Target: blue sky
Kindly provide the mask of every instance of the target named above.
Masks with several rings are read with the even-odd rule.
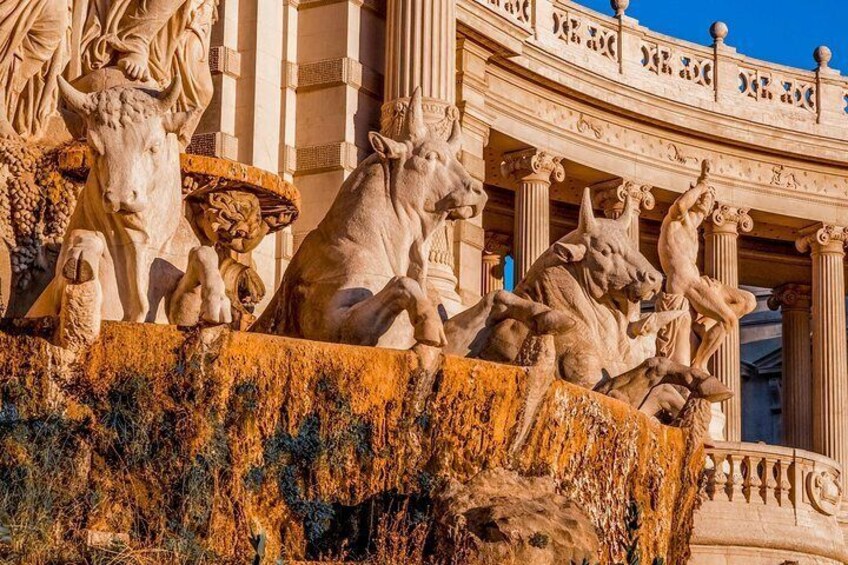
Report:
[[[848,3],[843,0],[808,0],[804,1],[776,0],[631,0],[627,14],[638,19],[642,25],[657,31],[706,45],[711,44],[709,28],[713,21],[720,20],[728,24],[730,32],[726,42],[746,55],[796,67],[810,69],[816,67],[812,55],[817,45],[828,45],[834,54],[831,66],[843,71],[843,75],[848,75]],[[612,13],[609,0],[576,0],[578,3],[608,15]]]

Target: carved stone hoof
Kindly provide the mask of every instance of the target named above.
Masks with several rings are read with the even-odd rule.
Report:
[[[62,267],[62,276],[72,284],[81,284],[93,280],[96,275],[93,265],[86,258],[81,251],[77,256],[69,258]]]
[[[730,399],[735,394],[717,378],[713,376],[710,376],[697,387],[696,393],[702,398],[712,403],[715,403]]]
[[[431,347],[442,348],[447,345],[447,340],[444,329],[444,326],[440,319],[433,317],[428,317],[415,326],[414,337],[416,343]]]

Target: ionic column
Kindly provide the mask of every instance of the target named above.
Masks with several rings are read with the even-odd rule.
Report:
[[[504,288],[504,264],[506,255],[509,253],[510,246],[508,236],[499,233],[487,232],[485,236],[485,243],[482,258],[482,275],[481,288],[483,296],[495,290],[500,290]]]
[[[810,323],[811,287],[803,284],[789,283],[776,288],[767,303],[772,310],[780,308],[782,315],[782,405],[784,445],[812,451],[812,405],[810,372],[812,365],[811,327]]]
[[[550,245],[550,189],[552,178],[561,183],[566,176],[560,158],[536,149],[527,149],[505,154],[501,167],[503,176],[514,178],[518,183],[516,194],[514,236],[515,282],[520,281],[535,261]]]
[[[705,222],[705,252],[704,256],[705,274],[728,286],[738,287],[738,239],[739,231],[750,232],[753,227],[753,221],[746,210],[726,205],[717,204],[712,214]],[[741,364],[739,330],[737,325],[726,337],[723,343],[710,361],[710,372],[735,393],[732,398],[721,403],[721,410],[725,418],[726,426],[724,435],[727,441],[736,442],[741,441]]]
[[[848,361],[846,357],[846,326],[844,269],[845,244],[848,239],[848,228],[837,226],[820,224],[803,231],[795,246],[802,252],[811,251],[812,261],[812,440],[813,450],[837,461],[844,469],[848,469],[848,386]],[[842,479],[843,487],[848,486],[848,473],[843,473]]]
[[[426,121],[433,131],[447,139],[454,123],[459,118],[459,112],[455,105],[456,63],[456,0],[389,0],[387,5],[386,42],[385,101],[382,110],[381,126],[384,134],[398,138],[409,98],[416,88],[421,88]],[[454,226],[450,222],[433,237],[429,262],[428,280],[439,292],[448,315],[462,311],[462,302],[457,291],[457,279],[454,266]]]
[[[618,219],[623,214],[628,198],[631,202],[633,214],[629,230],[631,238],[638,248],[640,243],[640,215],[643,210],[652,210],[655,205],[655,198],[651,192],[653,187],[646,185],[640,185],[628,180],[617,179],[598,184],[592,186],[593,198],[596,207],[601,208],[607,218]]]

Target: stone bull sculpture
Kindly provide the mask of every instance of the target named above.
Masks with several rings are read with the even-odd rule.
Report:
[[[200,245],[185,216],[182,199],[178,133],[188,117],[187,113],[171,111],[181,91],[178,78],[162,93],[130,86],[118,86],[90,94],[82,93],[60,78],[60,90],[67,107],[83,119],[92,160],[90,172],[69,223],[68,232],[60,256],[65,263],[57,265],[57,274],[29,311],[28,317],[60,315],[63,292],[68,284],[85,282],[96,274],[102,296],[92,308],[100,307],[101,319],[143,322],[166,321],[179,325],[193,325],[202,320],[212,323],[229,323],[231,314],[218,266],[218,258],[213,248]],[[103,257],[92,256],[92,249],[99,249],[99,239],[106,243]]]
[[[432,133],[424,120],[420,90],[413,92],[405,119],[405,138],[396,140],[372,131],[369,137],[375,153],[363,161],[344,183],[328,213],[316,229],[305,238],[294,257],[273,300],[251,330],[316,340],[406,349],[419,344],[439,348],[447,346],[446,327],[435,304],[430,300],[427,284],[427,266],[431,237],[447,220],[468,219],[479,215],[488,199],[481,185],[473,180],[456,157],[461,147],[461,127],[456,121],[447,141]],[[535,331],[552,332],[565,321],[550,309],[501,291],[488,296],[468,314],[460,315],[460,325],[447,321],[448,334],[452,327],[468,342],[475,338],[464,331],[470,319],[482,326],[509,317],[519,317]]]

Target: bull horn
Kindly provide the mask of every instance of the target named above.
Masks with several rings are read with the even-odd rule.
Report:
[[[455,119],[453,122],[452,129],[448,142],[451,149],[455,154],[458,154],[462,148],[462,131],[459,119]]]
[[[595,228],[596,222],[593,210],[591,195],[591,191],[587,186],[584,190],[579,216],[578,233],[586,233],[590,232]]]
[[[70,110],[82,117],[86,117],[89,111],[88,106],[89,95],[78,90],[69,83],[63,77],[59,76],[58,81],[59,90],[63,99]]]
[[[625,196],[625,203],[624,208],[621,215],[618,219],[618,222],[626,228],[629,228],[633,217],[635,214],[635,208],[633,204],[633,197],[629,196]]]
[[[163,112],[168,112],[172,111],[182,92],[181,80],[179,75],[175,73],[169,85],[159,96],[158,105]]]
[[[410,141],[414,142],[419,142],[426,138],[428,134],[428,129],[425,122],[421,91],[420,87],[416,87],[410,99],[407,115],[407,129]]]

